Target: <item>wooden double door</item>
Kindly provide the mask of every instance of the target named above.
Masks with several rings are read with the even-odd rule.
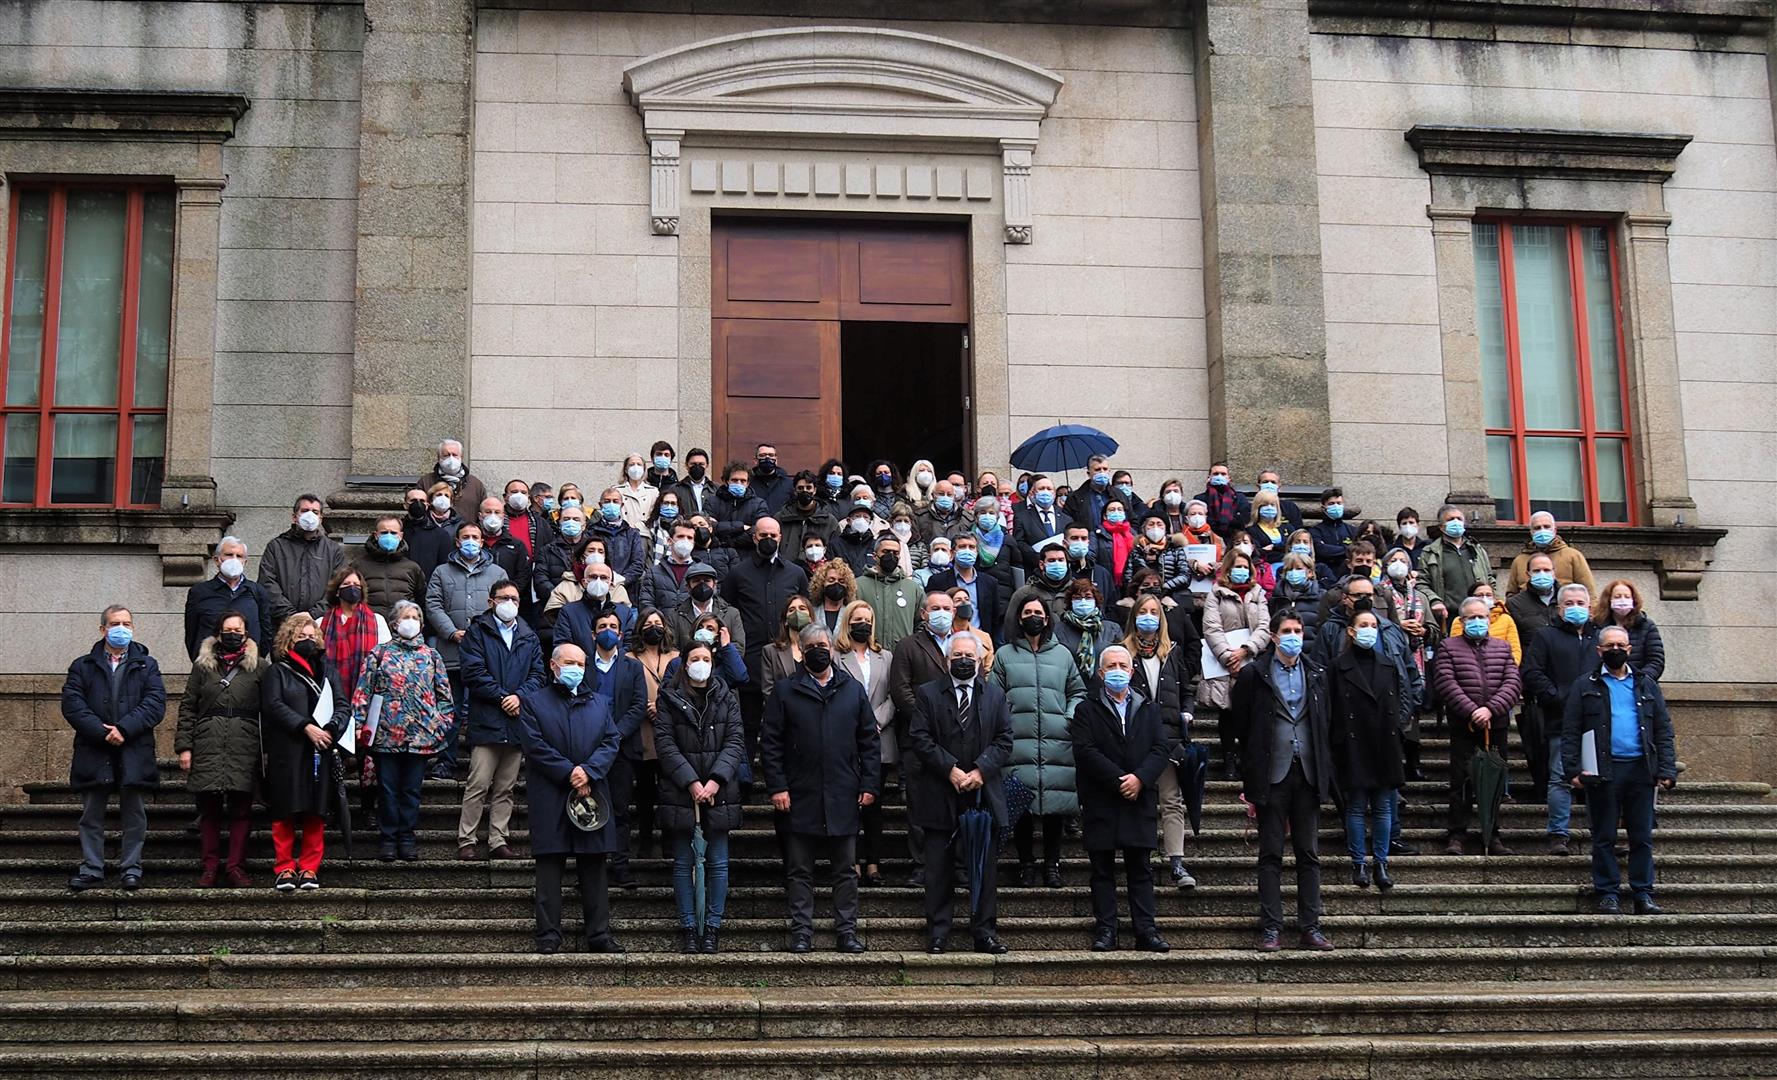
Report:
[[[775,444],[786,470],[815,469],[828,457],[846,457],[842,427],[844,417],[842,323],[919,323],[966,327],[969,317],[967,233],[933,223],[808,222],[773,219],[718,219],[712,223],[711,295],[713,392],[712,451],[721,460],[751,461],[757,443]],[[966,385],[966,372],[959,372],[958,386]]]

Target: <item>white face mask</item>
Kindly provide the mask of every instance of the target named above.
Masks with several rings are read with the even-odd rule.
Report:
[[[1401,538],[1409,540],[1416,539],[1419,533],[1419,527],[1417,523],[1409,522],[1399,525],[1398,529],[1398,533]]]
[[[825,558],[825,546],[815,545],[805,549],[805,560],[812,563],[822,562]]]
[[[1162,527],[1153,527],[1144,530],[1144,534],[1149,541],[1154,543],[1158,543],[1163,541],[1165,537],[1165,529]]]
[[[690,661],[687,665],[687,673],[692,682],[701,684],[708,681],[712,672],[712,663],[708,660]]]
[[[434,510],[439,513],[447,512],[451,507],[452,503],[448,495],[440,494],[432,498],[431,505]]]
[[[1193,514],[1188,516],[1186,520],[1188,525],[1193,529],[1202,529],[1206,523],[1206,515],[1200,514]]]
[[[941,568],[948,567],[951,563],[951,556],[949,552],[940,550],[931,552],[928,561],[929,565]]]
[[[588,580],[585,586],[585,590],[587,594],[597,599],[603,599],[609,595],[611,588],[611,584],[609,580],[601,578],[594,578]]]
[[[441,475],[459,475],[463,470],[462,459],[455,455],[447,455],[439,460],[439,471]]]
[[[1236,545],[1236,551],[1247,556],[1251,556],[1253,549],[1251,542],[1243,542]]]
[[[898,538],[904,541],[910,537],[912,529],[909,523],[902,521],[897,521],[892,526],[892,532]]]
[[[682,560],[689,558],[694,549],[694,543],[691,539],[681,538],[673,542],[671,549],[675,558]]]
[[[1387,569],[1388,576],[1396,580],[1403,580],[1408,576],[1409,570],[1409,566],[1407,562],[1399,560],[1389,562]]]
[[[518,617],[519,609],[518,602],[511,600],[504,600],[497,603],[494,607],[495,616],[502,622],[511,623]]]
[[[411,640],[419,637],[421,629],[420,620],[410,617],[398,619],[396,626],[396,633],[402,638]]]
[[[854,518],[849,523],[848,528],[855,535],[861,536],[869,533],[869,520],[865,518]]]
[[[585,554],[585,565],[606,565],[606,558],[604,552],[591,551]]]
[[[227,579],[237,579],[243,576],[245,571],[245,562],[239,557],[229,557],[222,560],[219,566],[220,574]]]
[[[320,528],[321,520],[319,514],[311,510],[301,512],[297,517],[296,521],[299,528],[305,532],[315,532]]]
[[[515,492],[507,495],[507,504],[513,512],[522,514],[527,511],[530,505],[530,500],[528,494],[524,492]]]
[[[934,482],[934,474],[926,470],[921,470],[916,474],[915,479],[918,486],[922,488],[930,488]]]
[[[1183,503],[1182,493],[1175,490],[1170,490],[1163,494],[1163,500],[1167,506],[1175,509]]]
[[[643,466],[639,464],[631,464],[626,467],[625,474],[631,482],[641,480],[644,474],[645,470]]]

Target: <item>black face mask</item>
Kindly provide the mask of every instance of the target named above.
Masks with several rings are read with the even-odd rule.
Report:
[[[427,503],[422,500],[412,500],[406,504],[408,516],[416,519],[426,517],[427,507]]]
[[[651,625],[642,629],[640,633],[641,640],[646,644],[658,646],[665,641],[665,631],[663,627]]]
[[[293,644],[291,651],[297,656],[313,664],[319,662],[324,656],[324,645],[311,639],[304,639]]]
[[[218,644],[223,652],[233,652],[240,651],[246,643],[246,635],[241,633],[227,632],[218,635]]]
[[[697,463],[689,466],[687,471],[690,478],[696,482],[700,482],[704,480],[707,472],[707,466],[701,463]]]
[[[691,597],[700,602],[708,602],[714,595],[715,591],[714,586],[706,582],[699,582],[691,585],[688,590]]]
[[[1044,616],[1032,615],[1022,618],[1019,625],[1024,634],[1029,637],[1036,637],[1040,635],[1047,629],[1048,624]]]
[[[767,537],[756,540],[755,549],[761,560],[768,561],[778,553],[779,547],[779,541],[775,538]]]
[[[711,544],[713,537],[710,529],[700,527],[695,530],[694,541],[694,547],[700,549],[706,548]]]
[[[1373,597],[1366,595],[1352,596],[1351,610],[1354,615],[1372,611],[1374,606]]]
[[[873,627],[867,623],[854,623],[849,626],[848,632],[850,637],[854,642],[863,643],[870,639]]]
[[[338,590],[338,599],[345,604],[356,605],[362,602],[364,598],[364,589],[359,586],[345,586]]]
[[[765,477],[769,477],[775,475],[779,470],[778,465],[774,461],[765,460],[757,462],[753,470],[754,475]]]
[[[983,485],[978,491],[978,498],[996,497],[997,493],[994,487],[987,485]]]
[[[899,565],[899,557],[898,553],[886,552],[878,555],[877,564],[879,569],[885,573],[890,572]]]
[[[1629,654],[1628,650],[1620,648],[1605,649],[1601,656],[1607,668],[1618,669],[1629,663]]]
[[[815,495],[813,491],[798,490],[795,495],[795,500],[798,505],[806,507],[814,505],[815,499]]]
[[[816,645],[804,650],[804,664],[809,671],[818,674],[827,670],[831,664],[831,651],[826,645]]]
[[[959,624],[972,624],[973,620],[974,610],[971,604],[967,603],[960,603],[955,606],[954,619]]]
[[[846,588],[843,583],[834,581],[827,584],[823,590],[823,596],[826,600],[835,601],[843,600],[846,594]]]
[[[949,670],[953,677],[959,680],[966,681],[971,679],[975,676],[977,668],[977,660],[972,657],[955,657],[950,660]]]

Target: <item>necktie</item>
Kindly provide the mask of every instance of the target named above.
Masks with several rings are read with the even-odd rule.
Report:
[[[969,709],[970,699],[969,687],[965,685],[957,686],[959,706],[959,724],[966,729],[970,721]]]

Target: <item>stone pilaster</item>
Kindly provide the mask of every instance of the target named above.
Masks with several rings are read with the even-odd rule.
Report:
[[[1238,477],[1251,477],[1260,467],[1277,466],[1290,482],[1323,483],[1332,480],[1332,459],[1307,0],[1206,0],[1196,8],[1196,80],[1202,199],[1212,455],[1227,459]]]
[[[214,509],[216,484],[212,474],[212,419],[222,198],[224,181],[216,177],[177,178],[174,316],[166,440],[166,460],[161,503],[167,509]]]
[[[470,93],[474,7],[472,0],[364,0],[365,33],[362,55],[356,309],[354,344],[351,475],[358,476],[413,476],[432,459],[435,442],[444,437],[467,438],[469,233],[468,224]]]

